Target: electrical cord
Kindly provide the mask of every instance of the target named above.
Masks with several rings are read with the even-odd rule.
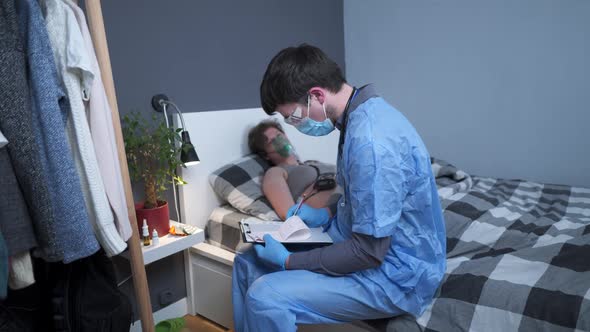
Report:
[[[178,201],[177,194],[177,187],[174,179],[172,179],[173,186],[172,191],[173,191],[174,203],[175,204],[174,209],[176,213],[176,221],[182,223],[182,222],[180,214]],[[177,106],[173,103],[169,101],[161,101],[160,104],[162,107],[167,128],[171,128],[168,120],[167,109],[168,104],[170,104],[174,106],[178,110]],[[184,121],[181,116],[180,118],[182,123],[183,129],[184,127]]]

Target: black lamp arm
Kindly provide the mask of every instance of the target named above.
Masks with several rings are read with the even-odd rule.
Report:
[[[159,95],[154,95],[152,98],[152,107],[158,112],[164,112],[165,115],[167,115],[166,110],[167,112],[167,105],[171,105],[179,116],[183,130],[186,130],[186,128],[184,120],[182,113],[177,105],[173,102],[164,94],[157,94]]]

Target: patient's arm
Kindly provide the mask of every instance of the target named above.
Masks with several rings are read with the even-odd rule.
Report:
[[[294,205],[293,199],[287,183],[287,174],[286,170],[280,167],[272,167],[265,173],[262,184],[263,192],[280,218],[284,220],[286,217],[287,212],[290,207]]]

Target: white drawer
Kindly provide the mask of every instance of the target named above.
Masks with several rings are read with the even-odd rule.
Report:
[[[193,253],[191,256],[191,262],[193,278],[192,294],[196,313],[197,313],[225,327],[229,328],[233,328],[233,316],[231,294],[231,273],[232,267],[227,265]]]

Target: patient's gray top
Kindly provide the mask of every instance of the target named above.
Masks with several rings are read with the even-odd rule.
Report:
[[[320,174],[328,173],[330,172],[335,173],[335,166],[333,165],[323,163],[316,161],[306,161],[305,163],[294,165],[285,165],[279,166],[287,170],[287,183],[294,201],[296,201],[304,192],[306,188],[313,184],[316,179],[318,174],[316,168],[312,167],[315,166],[319,170]]]

